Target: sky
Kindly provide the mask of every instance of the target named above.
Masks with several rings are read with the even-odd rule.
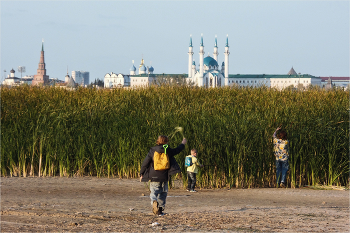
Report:
[[[68,69],[69,76],[73,70],[90,72],[90,82],[104,77],[108,72],[129,74],[133,59],[137,68],[143,58],[146,66],[153,66],[155,74],[182,74],[188,72],[188,52],[190,36],[192,36],[195,63],[199,65],[199,50],[201,34],[203,34],[205,56],[212,56],[215,38],[217,36],[219,54],[218,59],[219,66],[224,60],[224,50],[227,34],[229,42],[229,74],[287,74],[292,67],[298,73],[318,76],[349,77],[349,1],[271,1],[216,1],[212,0],[204,1],[132,1],[30,1],[0,0],[1,13],[1,82],[10,72],[12,68],[16,71],[16,77],[21,77],[17,67],[25,65],[26,71],[22,76],[36,74],[43,40],[47,74],[51,78],[57,78],[63,81]]]

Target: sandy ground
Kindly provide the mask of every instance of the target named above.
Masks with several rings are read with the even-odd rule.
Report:
[[[169,190],[165,211],[166,215],[161,217],[152,215],[148,189],[145,183],[140,183],[137,179],[97,178],[93,177],[75,178],[35,178],[1,177],[1,232],[158,232],[204,231],[223,232],[349,232],[349,191],[298,189],[281,188],[245,189],[202,189],[195,193],[190,193],[183,190],[180,181],[176,181],[175,188]]]

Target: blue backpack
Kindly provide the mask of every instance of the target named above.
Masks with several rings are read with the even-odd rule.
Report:
[[[192,161],[192,157],[190,156],[189,156],[185,158],[185,167],[189,167],[193,165]]]

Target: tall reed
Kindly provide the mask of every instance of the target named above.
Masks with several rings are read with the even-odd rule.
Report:
[[[275,171],[275,160],[272,150],[272,134],[280,124],[287,131],[290,142],[290,168],[287,182],[293,187],[316,184],[341,185],[349,185],[349,145],[349,92],[338,90],[327,91],[314,89],[302,91],[285,90],[281,91],[264,87],[258,88],[209,88],[183,87],[154,87],[131,90],[122,89],[102,90],[81,88],[75,91],[53,88],[23,87],[1,88],[1,176],[79,176],[88,175],[102,177],[137,177],[143,159],[159,134],[173,134],[170,143],[171,148],[181,142],[183,133],[187,138],[188,144],[185,151],[176,157],[183,170],[183,179],[185,179],[184,159],[192,147],[197,149],[199,160],[206,165],[198,175],[198,185],[205,187],[274,187],[276,182]],[[175,127],[182,127],[183,131],[174,134]]]

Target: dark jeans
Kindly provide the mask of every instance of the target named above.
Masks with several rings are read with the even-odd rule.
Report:
[[[276,179],[278,186],[280,183],[284,183],[285,185],[286,179],[286,174],[289,169],[289,165],[288,160],[284,161],[276,160]],[[279,178],[281,174],[281,179],[279,179]]]
[[[188,185],[188,190],[194,190],[196,183],[196,173],[191,172],[187,171]]]

